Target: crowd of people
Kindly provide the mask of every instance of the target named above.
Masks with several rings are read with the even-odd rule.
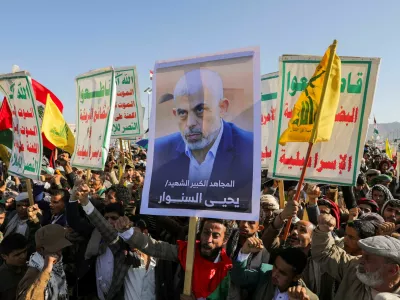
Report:
[[[146,150],[133,144],[131,150],[123,153],[111,148],[104,171],[87,172],[71,166],[68,152],[60,153],[52,168],[44,159],[40,181],[33,180],[30,185],[24,180],[8,175],[6,164],[0,170],[0,300],[23,299],[68,299],[191,300],[195,299],[212,300],[358,299],[363,300],[396,299],[400,298],[400,200],[396,199],[397,187],[396,160],[372,146],[366,146],[356,187],[305,184],[298,202],[293,200],[297,182],[285,182],[285,200],[279,199],[278,183],[263,172],[260,205],[260,216],[258,221],[211,219],[204,218],[198,220],[191,296],[183,295],[185,275],[189,218],[145,215],[140,213],[141,193],[146,173]],[[286,237],[285,228],[289,219],[292,224]],[[33,195],[33,206],[29,194]],[[27,190],[32,185],[32,192]]]

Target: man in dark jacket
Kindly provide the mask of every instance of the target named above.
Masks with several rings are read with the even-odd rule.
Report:
[[[18,284],[23,277],[27,269],[26,265],[27,255],[28,241],[23,235],[15,233],[9,235],[4,239],[0,245],[0,254],[4,262],[0,269],[0,278],[3,280],[0,280],[0,299],[5,300],[15,300],[16,294]]]
[[[306,288],[305,284],[301,279],[301,275],[307,263],[307,257],[302,250],[295,248],[289,248],[281,250],[276,257],[273,267],[269,265],[263,264],[259,270],[250,270],[246,268],[248,256],[255,251],[259,251],[263,248],[261,240],[256,238],[249,238],[242,248],[237,259],[233,264],[233,268],[231,274],[231,279],[235,284],[255,290],[254,294],[252,299],[257,300],[282,299],[288,299],[290,294],[288,290],[292,287],[296,287],[300,286],[302,289],[303,296],[308,296],[310,300],[315,300],[319,298]]]

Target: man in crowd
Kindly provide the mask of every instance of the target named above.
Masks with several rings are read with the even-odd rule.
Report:
[[[386,201],[383,205],[381,210],[381,214],[385,221],[385,222],[389,222],[397,224],[400,224],[400,200],[394,199],[393,199]]]
[[[91,189],[91,198],[98,200],[104,200],[105,196],[106,187],[104,185],[105,179],[104,172],[100,171],[92,171],[92,176],[89,181]]]
[[[66,204],[65,204],[69,197],[69,194],[67,190],[59,189],[53,189],[49,191],[51,196],[50,203],[44,200],[38,201],[39,208],[42,210],[43,217],[42,221],[42,225],[53,224],[58,224],[65,227],[67,223],[65,211]]]
[[[357,201],[363,198],[366,198],[367,194],[369,190],[368,183],[367,185],[367,180],[363,174],[360,174],[357,178],[356,186],[354,188],[354,194],[356,198]]]
[[[154,274],[155,262],[151,260],[148,256],[143,255],[143,265],[140,254],[134,252],[129,255],[130,250],[125,242],[119,238],[115,226],[117,220],[124,215],[124,208],[121,203],[113,203],[109,204],[104,207],[104,218],[94,207],[89,201],[88,193],[77,192],[81,204],[85,212],[96,229],[92,234],[85,255],[89,259],[92,255],[97,255],[96,266],[96,279],[98,295],[99,299],[113,299],[121,292],[120,298],[136,300],[136,299],[151,300],[155,298],[155,281]],[[147,272],[145,272],[139,267],[143,267]],[[147,266],[147,262],[152,263]]]
[[[15,199],[18,195],[18,193],[13,191],[5,191],[3,194],[2,201],[1,199],[0,203],[4,204],[6,211],[11,211],[15,210]]]
[[[246,268],[248,256],[255,251],[259,251],[263,248],[261,240],[256,238],[249,238],[246,242],[239,254],[236,261],[234,261],[234,266],[231,274],[232,280],[235,284],[255,290],[252,299],[257,300],[282,299],[289,299],[288,291],[290,287],[297,286],[303,287],[301,299],[318,299],[318,297],[308,290],[301,279],[301,275],[307,263],[307,257],[301,249],[293,248],[283,249],[278,254],[274,262],[272,270],[269,266],[264,264],[259,270],[249,270]]]
[[[302,274],[302,278],[309,289],[318,295],[323,299],[327,300],[332,299],[334,284],[333,279],[323,271],[319,264],[315,263],[311,258],[310,248],[311,250],[312,233],[315,227],[311,222],[303,220],[294,221],[286,242],[286,246],[299,249],[304,252],[307,258],[306,265]],[[294,220],[299,208],[299,204],[291,199],[289,199],[284,209],[274,220],[264,233],[262,237],[263,244],[271,253],[271,257],[274,258],[283,246],[279,238],[281,231],[285,225],[285,221],[292,217]],[[316,195],[315,193],[310,191],[310,195]]]
[[[23,192],[18,195],[15,200],[16,202],[16,210],[9,213],[6,220],[5,224],[4,233],[4,237],[5,237],[13,233],[18,233],[24,235],[28,240],[32,240],[34,235],[36,231],[40,226],[40,220],[39,209],[36,204],[34,209],[34,213],[31,214],[31,218],[29,218],[30,214],[28,213],[29,201],[29,197],[27,192]]]
[[[261,204],[261,208],[264,213],[265,217],[265,219],[264,224],[261,224],[265,227],[263,229],[267,228],[271,223],[274,219],[275,215],[276,216],[279,209],[279,204],[277,200],[274,196],[269,194],[264,194],[266,195],[262,195],[260,200]]]
[[[375,169],[369,169],[365,174],[367,182],[367,183],[370,187],[374,186],[372,184],[372,180],[374,179],[382,173],[379,170]]]
[[[16,233],[8,235],[1,243],[0,246],[0,254],[4,262],[0,267],[0,299],[5,300],[14,300],[16,296],[17,287],[20,281],[25,274],[27,268],[26,267],[28,241],[23,235]]]
[[[358,203],[358,208],[364,213],[378,213],[379,211],[379,207],[377,203],[374,200],[365,198],[362,198],[358,200],[357,205]]]
[[[232,229],[231,223],[224,220],[214,219],[204,219],[201,226],[200,240],[196,244],[194,264],[192,289],[195,299],[204,299],[209,298],[222,300],[226,299],[229,289],[229,278],[228,273],[233,263],[226,253],[224,247],[228,240]],[[186,263],[187,242],[183,241],[178,241],[176,246],[163,242],[154,240],[150,237],[141,233],[136,229],[131,228],[131,223],[127,217],[123,217],[117,221],[116,228],[121,232],[120,236],[133,248],[135,248],[152,257],[168,260],[180,262],[182,268],[185,269]],[[182,281],[178,286],[175,295],[179,295],[182,291]]]
[[[367,198],[367,199],[371,199],[375,201],[381,209],[386,200],[387,201],[393,199],[393,197],[391,193],[387,187],[379,184],[377,184],[372,187],[368,193]]]
[[[264,223],[265,214],[261,209],[259,221],[240,221],[238,229],[231,235],[232,246],[228,245],[230,244],[228,241],[227,249],[232,251],[230,257],[234,260],[236,259],[241,249],[247,240],[254,237],[259,238],[259,234],[263,231],[264,227],[262,224]],[[252,270],[256,270],[260,268],[263,262],[268,262],[270,256],[267,250],[264,248],[257,252],[251,253],[247,260],[246,268]],[[232,299],[238,300],[243,299],[247,299],[252,296],[253,291],[238,286],[231,282],[229,289],[229,293],[228,300]]]
[[[68,295],[66,278],[62,262],[62,249],[72,245],[66,238],[66,230],[61,226],[57,224],[49,224],[39,229],[35,235],[35,239],[37,250],[30,258],[28,262],[28,270],[20,282],[17,291],[17,300],[35,300],[39,299],[52,300],[68,299]]]
[[[330,215],[324,214],[319,217],[319,222],[318,226],[314,231],[311,250],[312,258],[323,265],[328,273],[340,283],[334,299],[353,299],[372,300],[379,293],[389,292],[400,295],[400,260],[398,254],[400,250],[400,241],[394,238],[387,236],[376,236],[367,238],[359,241],[358,244],[362,251],[362,256],[352,256],[348,254],[342,249],[335,245],[331,232],[336,228],[336,220]]]
[[[380,227],[384,222],[384,219],[379,215],[375,213],[370,213],[368,214],[364,214],[360,216],[354,220],[348,222],[345,230],[344,241],[344,250],[349,254],[355,256],[361,255],[362,251],[358,244],[359,240],[374,236],[377,234]]]

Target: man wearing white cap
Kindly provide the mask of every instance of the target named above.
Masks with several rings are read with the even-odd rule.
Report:
[[[18,233],[24,235],[27,239],[31,233],[32,234],[31,230],[33,229],[37,230],[40,226],[40,222],[37,217],[37,213],[39,210],[35,205],[35,209],[29,208],[32,213],[31,214],[33,218],[29,220],[28,212],[29,202],[29,197],[27,192],[24,192],[19,194],[19,195],[15,197],[16,207],[15,212],[11,213],[9,217],[9,221],[7,223],[5,227],[4,233],[4,237],[5,237],[13,233]]]
[[[274,219],[277,214],[276,213],[279,209],[279,204],[276,198],[272,195],[267,194],[261,196],[260,201],[261,208],[263,211],[265,216],[264,227],[265,228],[267,228],[271,223]]]
[[[358,245],[362,250],[362,256],[352,256],[348,254],[342,249],[335,245],[331,232],[336,227],[336,220],[330,215],[319,215],[318,228],[314,231],[311,251],[313,259],[322,264],[325,268],[327,273],[336,279],[340,284],[334,299],[349,299],[372,300],[380,293],[389,293],[400,295],[400,240],[394,238],[389,236],[377,236],[371,237],[358,241]]]

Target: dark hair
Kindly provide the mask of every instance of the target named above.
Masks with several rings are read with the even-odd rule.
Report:
[[[129,203],[132,197],[129,189],[123,185],[119,184],[115,185],[113,185],[109,188],[107,189],[106,193],[111,192],[109,191],[115,192],[116,201],[121,202],[125,205]]]
[[[70,195],[69,192],[63,189],[51,189],[49,192],[50,195],[53,196],[61,196],[64,203],[68,202],[69,200]]]
[[[307,264],[307,257],[305,253],[301,250],[298,248],[285,248],[287,249],[283,249],[278,252],[277,256],[281,257],[287,264],[291,265],[295,274],[298,275],[302,273],[305,268]]]
[[[400,200],[394,199],[390,199],[392,200],[388,200],[385,206],[385,210],[388,206],[395,208],[399,208],[400,206]]]
[[[384,219],[379,214],[375,213],[365,213],[367,214],[362,214],[358,219],[348,222],[347,226],[348,226],[356,230],[360,239],[364,239],[366,238],[375,236],[379,225],[384,223]]]
[[[0,254],[7,255],[9,255],[12,251],[27,248],[28,244],[28,240],[23,235],[16,233],[14,233],[9,235],[4,238],[0,245]]]
[[[124,216],[124,206],[120,203],[116,202],[118,203],[111,203],[105,206],[104,209],[104,214],[109,213],[115,212],[116,213],[120,216]]]
[[[0,207],[0,214],[2,214],[6,212],[5,207],[6,206],[1,204]]]
[[[71,159],[72,154],[71,156],[71,153],[67,152],[69,151],[63,150],[62,149],[61,153],[58,154],[60,155],[65,153],[68,154]]]
[[[364,185],[366,183],[366,179],[364,175],[362,174],[360,174],[357,178],[357,185]]]
[[[99,179],[104,183],[105,181],[105,175],[104,171],[99,170],[101,171],[94,170],[96,171],[91,171],[92,175],[93,174],[99,175]]]
[[[205,219],[202,219],[200,227],[200,232],[202,232],[204,225],[207,222],[219,223],[223,225],[225,225],[224,226],[226,230],[224,236],[224,241],[226,241],[229,239],[233,229],[233,223],[231,220],[217,219],[207,218],[203,218]]]

